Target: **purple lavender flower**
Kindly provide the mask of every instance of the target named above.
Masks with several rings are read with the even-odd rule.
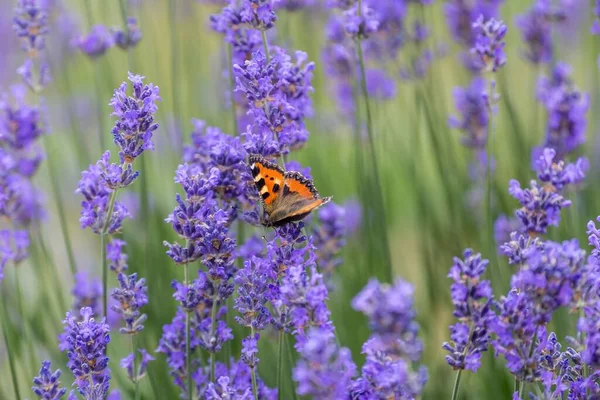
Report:
[[[571,205],[571,201],[566,199],[559,193],[546,190],[545,187],[541,186],[533,179],[530,183],[530,188],[522,189],[519,183],[515,180],[511,180],[509,184],[509,193],[521,203],[522,207],[517,210],[515,214],[521,223],[524,230],[530,234],[545,234],[549,225],[557,226],[560,221],[560,210]]]
[[[338,205],[330,202],[319,210],[318,215],[319,219],[319,223],[313,230],[314,244],[319,268],[322,272],[328,284],[332,274],[342,261],[339,255],[341,248],[345,245],[346,239],[346,229],[347,209],[343,206]]]
[[[220,171],[213,190],[219,198],[229,204],[234,203],[238,200],[245,200],[245,196],[248,191],[248,182],[251,178],[248,172],[248,168],[245,162],[247,155],[239,137],[233,137],[222,132],[218,127],[207,127],[204,121],[192,120],[195,128],[191,134],[192,144],[184,147],[183,161],[198,168],[205,173],[209,173],[214,167]]]
[[[352,360],[350,352],[347,348],[340,348],[336,343],[334,334],[330,329],[311,328],[305,337],[295,345],[300,357],[293,371],[293,378],[297,383],[297,393],[303,396],[327,400],[346,398],[348,394],[348,388],[352,377],[356,372],[356,367]]]
[[[185,319],[186,321],[185,312],[179,308],[171,323],[163,326],[163,333],[159,341],[159,345],[155,351],[166,354],[168,368],[175,384],[183,390],[185,387],[186,378],[191,371],[188,372],[186,366],[186,351],[185,336],[186,328]],[[191,338],[190,343],[191,354],[193,355],[199,345],[196,332],[196,324],[192,324],[190,328],[190,334]],[[197,360],[192,359],[191,364],[192,368],[197,368]]]
[[[499,0],[479,1],[471,2],[463,0],[451,0],[445,4],[444,9],[447,23],[454,40],[467,48],[472,47],[475,43],[476,32],[472,30],[472,25],[481,14],[484,20],[488,20],[492,18],[496,18],[499,14],[499,7],[503,0]]]
[[[600,35],[600,20],[599,22],[600,14],[600,1],[596,0],[594,4],[594,13],[596,17],[591,28],[591,33],[594,35]]]
[[[237,90],[244,93],[250,105],[249,113],[254,117],[254,125],[247,128],[245,149],[250,153],[260,154],[266,157],[276,156],[301,147],[308,140],[308,132],[304,125],[303,119],[312,113],[311,99],[307,96],[312,92],[311,82],[314,63],[306,63],[306,55],[301,52],[296,53],[296,63],[282,49],[273,48],[270,63],[260,51],[253,53],[251,60],[246,61],[244,65],[234,65],[234,72],[236,76]]]
[[[418,324],[414,321],[415,313],[413,306],[413,289],[411,285],[398,278],[393,286],[380,283],[376,280],[372,279],[352,301],[353,308],[366,314],[369,318],[372,334],[368,341],[363,344],[363,353],[367,356],[367,361],[363,367],[361,376],[353,381],[350,389],[351,395],[355,397],[361,393],[369,398],[374,397],[376,393],[383,393],[383,397],[406,398],[414,398],[420,394],[427,380],[427,369],[423,366],[419,367],[417,371],[413,371],[410,364],[419,361],[423,348],[422,344],[418,337]]]
[[[542,77],[538,83],[537,96],[548,112],[548,123],[545,140],[543,146],[553,148],[557,154],[557,159],[563,159],[566,154],[573,151],[585,142],[585,133],[587,124],[586,115],[589,105],[589,96],[578,91],[570,78],[571,69],[566,63],[557,63],[550,78]]]
[[[49,31],[47,13],[38,0],[18,0],[13,19],[13,28],[16,33],[22,40],[24,50],[31,53],[37,53],[45,48],[45,36]]]
[[[354,4],[351,8],[343,12],[343,22],[344,28],[347,34],[354,38],[366,39],[373,33],[377,32],[380,26],[380,22],[373,8],[372,8],[364,1],[360,10],[358,8],[358,3]]]
[[[522,38],[527,47],[524,52],[525,57],[534,64],[548,63],[552,60],[553,52],[552,30],[555,23],[563,21],[566,17],[564,11],[559,9],[553,10],[550,0],[537,0],[534,4],[525,14],[520,16],[516,19],[516,23],[521,31]]]
[[[50,369],[51,365],[51,361],[43,361],[38,375],[33,380],[34,385],[32,389],[35,395],[44,400],[57,400],[62,398],[66,393],[66,389],[60,387],[60,383],[59,379],[62,371],[58,370],[52,373]]]
[[[415,320],[416,313],[414,309],[413,300],[414,289],[412,285],[397,278],[394,285],[382,284],[372,278],[369,282],[353,300],[351,305],[354,309],[363,313],[369,318],[370,327],[376,339],[381,345],[381,349],[400,357],[405,357],[412,361],[419,361],[423,348],[422,344],[418,337],[418,331],[419,327]]]
[[[125,240],[113,239],[106,246],[106,255],[108,263],[110,270],[118,274],[127,271],[128,267],[127,263],[128,255],[122,250],[126,244]]]
[[[79,310],[85,307],[91,309],[91,315],[97,317],[102,315],[101,305],[102,291],[102,285],[100,281],[97,277],[90,277],[90,274],[86,271],[79,271],[74,277],[75,283],[71,292],[74,299],[72,308],[76,314],[78,309]]]
[[[77,44],[81,52],[93,59],[99,58],[110,48],[114,45],[113,37],[108,29],[103,25],[95,25],[87,35],[81,36],[78,40]]]
[[[30,177],[35,173],[41,161],[42,156],[35,143],[42,135],[46,134],[47,128],[40,108],[27,105],[26,100],[26,92],[22,86],[13,86],[10,93],[3,93],[0,99],[0,142],[7,151],[11,150],[12,154],[3,155],[3,158],[9,156],[13,159],[11,163],[13,168],[21,174]],[[3,161],[3,164],[9,161]]]
[[[114,138],[114,142],[120,147],[119,155],[122,163],[131,163],[146,149],[154,150],[152,139],[153,132],[158,129],[159,125],[153,118],[158,108],[155,103],[162,100],[159,94],[159,88],[151,83],[146,85],[143,84],[143,76],[128,73],[128,79],[132,82],[133,96],[127,96],[128,85],[125,81],[115,90],[114,95],[109,103],[113,108],[112,116],[118,117],[111,132]]]
[[[472,26],[476,33],[474,46],[471,49],[471,53],[475,55],[480,68],[484,71],[490,71],[495,72],[506,63],[506,55],[504,52],[504,40],[507,30],[506,25],[501,21],[496,20],[492,18],[485,20],[481,14]]]
[[[17,265],[28,257],[28,250],[30,243],[29,235],[27,231],[18,230],[12,231],[8,229],[0,229],[0,282],[3,278],[3,271],[8,262],[12,262]]]
[[[231,379],[227,376],[222,376],[217,379],[217,384],[209,382],[205,395],[207,400],[212,400],[233,399],[248,400],[252,399],[252,390],[248,387],[245,392],[241,394],[239,394],[235,387],[231,386]]]
[[[525,294],[529,300],[533,321],[539,325],[545,324],[551,320],[552,313],[560,307],[570,304],[572,297],[575,274],[579,273],[585,258],[585,252],[579,248],[578,241],[574,239],[560,243],[548,241],[539,246],[531,248],[527,255],[526,261],[519,272],[512,277],[511,285]]]
[[[252,369],[256,368],[258,364],[259,360],[258,355],[258,341],[260,337],[258,333],[247,337],[242,340],[241,360]]]
[[[81,227],[84,229],[90,226],[94,233],[100,234],[104,233],[111,234],[118,232],[121,229],[122,221],[126,218],[131,216],[123,204],[116,200],[112,214],[108,217],[110,196],[113,190],[107,185],[106,176],[115,176],[107,171],[105,162],[106,152],[105,156],[95,164],[89,166],[88,170],[82,172],[76,193],[82,194],[85,199],[81,202],[82,207],[80,221]]]
[[[538,339],[545,337],[545,328],[536,324],[531,306],[527,295],[523,292],[513,289],[504,297],[499,302],[500,311],[498,317],[492,320],[491,328],[497,338],[492,343],[497,355],[501,354],[505,357],[508,369],[519,380],[533,381],[539,374],[540,345]]]
[[[112,34],[114,43],[121,49],[126,50],[133,48],[140,42],[142,38],[142,34],[139,26],[135,17],[127,17],[127,30],[115,29],[112,30]]]
[[[480,78],[475,78],[467,88],[455,88],[453,93],[457,109],[462,117],[449,117],[449,123],[450,127],[461,130],[464,134],[461,140],[464,145],[475,150],[482,150],[486,148],[489,117],[488,98],[486,90],[486,83],[484,79]]]
[[[280,0],[274,4],[276,9],[285,9],[288,11],[296,11],[306,9],[308,12],[319,6],[318,0]]]
[[[327,306],[328,290],[323,280],[323,276],[318,271],[315,263],[316,259],[312,238],[307,239],[301,232],[303,224],[289,224],[279,229],[275,238],[268,246],[268,256],[273,262],[274,274],[281,275],[279,290],[281,300],[286,307],[284,316],[289,312],[289,323],[295,328],[294,333],[297,337],[303,337],[310,327],[318,327],[323,330],[334,330],[330,317],[330,312]],[[304,243],[304,247],[296,247],[296,245]],[[277,246],[278,239],[282,242]],[[275,319],[281,321],[281,316]]]
[[[236,316],[236,320],[241,326],[250,327],[255,331],[262,331],[271,321],[271,314],[266,304],[269,299],[271,287],[269,276],[270,263],[256,257],[254,257],[244,262],[244,268],[240,269],[235,275],[234,282],[238,288],[238,296],[235,300],[235,309],[242,315]]]
[[[522,189],[517,181],[511,180],[509,184],[509,193],[518,200],[522,206],[515,214],[521,223],[523,231],[532,234],[545,234],[549,225],[557,226],[560,220],[560,209],[571,206],[571,202],[563,197],[561,192],[565,185],[576,184],[584,179],[587,168],[587,160],[579,159],[577,163],[564,165],[562,161],[556,161],[556,152],[552,149],[545,149],[536,162],[536,169],[541,185],[536,181],[532,180],[530,189]]]
[[[124,327],[120,328],[120,333],[132,335],[140,332],[144,328],[143,324],[147,318],[145,314],[140,314],[139,309],[148,303],[147,291],[147,287],[143,278],[138,280],[136,272],[128,276],[120,272],[117,277],[120,287],[112,290],[111,297],[118,302],[118,306],[114,305],[110,308],[121,316],[125,323]]]
[[[277,19],[277,17],[273,10],[273,0],[243,0],[241,4],[241,13],[242,22],[246,23],[255,29],[260,30],[267,30],[273,27]]]
[[[232,2],[223,8],[220,14],[211,15],[210,20],[210,25],[213,30],[225,36],[225,41],[232,45],[233,59],[234,64],[238,64],[243,63],[248,56],[258,50],[262,43],[261,33],[257,30],[248,28],[243,19],[246,8],[234,2]]]
[[[450,353],[446,358],[446,362],[455,369],[468,369],[475,372],[479,369],[481,356],[487,348],[490,338],[489,326],[495,315],[492,309],[493,303],[493,296],[490,281],[481,279],[488,264],[488,260],[482,260],[480,254],[473,254],[472,249],[466,249],[463,255],[464,259],[454,258],[454,264],[451,268],[448,276],[455,281],[451,287],[452,302],[455,308],[453,315],[460,321],[450,327],[452,343],[445,342],[442,347]]]
[[[207,377],[203,370],[199,369],[194,376],[200,398],[220,400],[224,398],[246,399],[252,399],[251,369],[243,361],[231,359],[229,370],[226,365],[217,362],[215,368],[215,377],[216,383],[209,382]],[[273,400],[277,399],[277,390],[268,388],[258,376],[257,379],[258,399]],[[233,397],[225,397],[229,395]]]
[[[136,382],[142,379],[146,375],[147,366],[149,362],[156,359],[151,355],[144,349],[138,349],[141,355],[140,361],[137,367],[137,372],[136,370],[134,374],[134,358],[135,356],[133,352],[127,356],[120,361],[120,367],[126,369],[128,376],[132,381]]]
[[[99,323],[92,317],[93,313],[91,308],[85,307],[80,310],[80,319],[70,312],[66,313],[66,318],[63,322],[65,329],[64,333],[61,337],[60,349],[66,351],[69,359],[67,365],[73,373],[79,393],[87,398],[104,398],[108,392],[110,377],[108,366],[109,359],[106,355],[106,348],[110,340],[110,329],[103,318]]]
[[[560,160],[556,157],[556,151],[552,148],[545,148],[540,156],[535,163],[535,170],[537,171],[539,180],[547,185],[551,185],[554,190],[561,191],[567,185],[573,185],[581,183],[584,179],[589,165],[586,158],[580,158],[573,164],[570,163],[565,165],[564,161]]]

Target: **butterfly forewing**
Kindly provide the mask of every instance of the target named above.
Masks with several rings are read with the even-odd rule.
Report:
[[[284,180],[284,172],[278,165],[268,161],[261,157],[257,156],[250,156],[249,161],[254,182],[265,207],[271,206],[280,195],[283,190]]]

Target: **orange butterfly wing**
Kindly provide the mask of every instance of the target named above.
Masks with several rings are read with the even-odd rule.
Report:
[[[290,211],[289,217],[291,217],[306,214],[331,200],[331,197],[320,198],[318,193],[312,181],[312,180],[306,178],[298,172],[285,172],[285,178],[284,195],[288,195],[288,187],[289,189],[289,194],[299,195],[304,200],[303,205],[299,208]],[[307,204],[306,200],[310,201]]]
[[[261,156],[251,155],[249,158],[249,163],[254,182],[264,204],[267,205],[271,205],[280,195],[283,191],[284,181],[285,183],[284,170],[276,164],[268,161]]]

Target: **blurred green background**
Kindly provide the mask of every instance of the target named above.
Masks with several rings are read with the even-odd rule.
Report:
[[[372,275],[385,280],[388,271],[414,284],[418,317],[425,349],[423,361],[431,374],[423,399],[449,398],[455,374],[445,362],[441,343],[449,339],[448,325],[453,322],[447,274],[453,258],[469,246],[492,260],[488,273],[498,297],[507,291],[511,270],[504,259],[489,252],[484,215],[468,206],[468,191],[472,187],[467,167],[473,153],[459,145],[460,133],[447,128],[447,116],[455,112],[452,87],[468,85],[470,77],[456,57],[458,49],[451,41],[443,14],[443,2],[425,8],[424,20],[432,30],[430,45],[448,44],[449,56],[435,62],[424,81],[397,82],[397,97],[384,102],[373,101],[376,151],[385,204],[385,226],[359,231],[346,245],[329,302],[340,343],[351,348],[356,362],[362,363],[361,345],[370,334],[366,319],[350,307],[350,302]],[[134,219],[125,223],[123,237],[128,243],[129,267],[147,279],[149,290],[148,320],[139,344],[155,350],[164,324],[169,323],[176,308],[169,281],[184,274],[165,254],[161,242],[175,238],[164,218],[171,212],[178,189],[172,179],[181,158],[182,143],[188,142],[192,116],[231,133],[231,112],[224,107],[229,80],[223,73],[227,60],[222,38],[208,29],[208,15],[218,12],[221,6],[177,0],[174,14],[167,1],[145,1],[131,6],[132,14],[138,17],[144,37],[133,52],[132,70],[160,87],[162,99],[157,116],[161,126],[156,136],[156,152],[144,154],[142,170],[144,178],[119,195],[120,199],[141,206]],[[109,134],[112,123],[108,103],[114,89],[127,78],[128,54],[114,47],[96,65],[50,34],[47,47],[55,79],[44,94],[52,131],[49,139],[50,155],[58,164],[59,184],[78,267],[100,276],[99,237],[78,227],[80,197],[74,195],[80,172],[102,155],[97,133],[102,129],[111,152],[116,153]],[[40,230],[44,246],[34,239],[31,258],[16,271],[7,267],[1,298],[9,307],[10,319],[1,322],[11,328],[21,393],[32,399],[29,387],[42,359],[51,358],[63,371],[63,384],[72,383],[65,356],[58,351],[56,336],[62,329],[61,321],[71,304],[72,280],[51,188],[48,168],[45,162],[35,180],[47,195],[48,215]],[[316,63],[313,102],[316,116],[306,122],[311,135],[306,147],[290,156],[309,168],[322,195],[333,195],[336,202],[359,197],[355,156],[367,148],[353,138],[352,128],[338,113],[320,60],[327,12],[281,12],[272,43],[307,52]],[[537,69],[521,58],[522,40],[513,20],[531,4],[510,0],[501,7],[501,16],[509,28],[506,44],[508,63],[496,78],[500,98],[496,126],[495,214],[512,214],[517,204],[507,193],[508,179],[515,178],[525,183],[534,176],[530,167],[531,148],[543,141],[546,113],[534,97],[538,76],[549,72]],[[554,32],[556,59],[566,61],[573,66],[573,81],[591,97],[586,144],[580,154],[588,156],[592,166],[586,185],[571,197],[575,206],[563,212],[562,226],[551,229],[550,238],[560,240],[576,237],[586,248],[585,223],[600,213],[596,140],[598,97],[598,38],[588,34],[592,21],[591,2],[573,0],[570,12],[577,13],[579,24]],[[512,381],[504,369],[504,360],[494,360],[491,353],[484,354],[484,366],[477,374],[463,373],[461,399],[506,399],[511,395]],[[119,2],[90,0],[91,13],[86,12],[83,1],[69,1],[65,8],[73,13],[84,32],[91,23],[122,26]],[[5,47],[13,48],[1,56],[0,79],[5,88],[17,79],[12,73],[23,57],[10,30],[12,0],[0,3],[0,26]],[[158,354],[141,385],[145,398],[168,399],[177,397],[162,354]],[[110,347],[112,385],[129,397],[132,387],[117,361],[129,351],[129,342],[115,334]],[[276,339],[266,332],[261,342],[259,374],[269,386],[275,386]],[[0,344],[0,399],[14,399],[5,348]],[[575,317],[561,310],[554,322],[559,339],[574,333]],[[372,246],[382,240],[381,228],[387,231],[392,261],[388,266],[382,253]],[[407,47],[398,63],[408,63],[415,52]],[[22,311],[17,305],[17,278],[22,288]],[[417,19],[418,13],[412,7],[407,20]],[[139,198],[145,184],[149,198]],[[292,396],[287,381],[283,397]],[[237,328],[236,339],[244,333]]]

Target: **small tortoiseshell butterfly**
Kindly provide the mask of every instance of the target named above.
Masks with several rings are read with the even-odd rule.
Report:
[[[258,155],[251,155],[248,159],[254,182],[261,198],[265,214],[263,225],[268,226],[280,226],[290,222],[302,220],[313,210],[329,202],[331,197],[321,198],[311,181],[298,172],[290,171],[285,172],[279,165],[268,161]]]

